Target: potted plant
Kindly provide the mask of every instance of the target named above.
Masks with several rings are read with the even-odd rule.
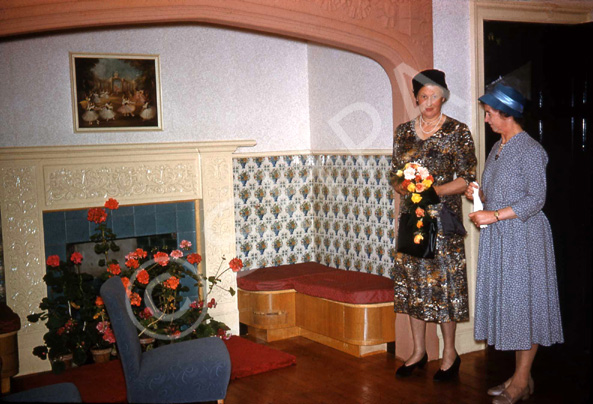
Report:
[[[96,312],[93,318],[98,321],[94,326],[95,330],[90,330],[92,337],[92,346],[90,350],[95,363],[103,363],[109,361],[114,350],[115,337],[108,318],[102,298],[97,295],[95,302]]]
[[[94,251],[99,255],[98,265],[106,270],[96,278],[79,270],[83,257],[75,251],[68,262],[61,262],[58,256],[50,256],[47,260],[48,269],[44,278],[49,290],[48,297],[43,299],[40,305],[41,312],[28,316],[29,322],[46,321],[47,332],[44,336],[44,344],[35,348],[33,353],[42,359],[51,359],[53,372],[61,372],[66,366],[64,355],[72,354],[74,363],[79,366],[89,362],[92,353],[95,362],[106,361],[115,349],[115,339],[105,307],[99,293],[101,284],[110,277],[119,276],[127,289],[135,322],[140,329],[139,336],[149,347],[182,340],[212,336],[229,339],[229,327],[213,318],[203,310],[217,306],[213,298],[206,302],[202,293],[188,305],[187,300],[189,289],[188,283],[199,291],[207,285],[207,293],[218,287],[234,296],[235,290],[221,286],[221,277],[227,270],[238,271],[242,268],[242,262],[237,257],[231,260],[228,267],[223,270],[224,256],[216,274],[207,277],[199,273],[198,266],[203,259],[199,254],[190,252],[192,243],[183,239],[179,244],[179,248],[169,252],[157,250],[148,251],[138,248],[125,256],[125,263],[120,263],[110,256],[110,252],[119,251],[115,235],[106,224],[108,211],[118,209],[119,203],[111,197],[102,208],[89,208],[87,219],[97,225],[95,234],[90,237],[95,243]],[[144,301],[143,296],[149,296],[148,301]]]
[[[47,258],[47,272],[43,279],[48,287],[48,297],[44,298],[39,306],[42,311],[28,316],[29,322],[45,321],[48,330],[44,336],[44,344],[34,348],[33,353],[42,359],[50,359],[53,371],[58,373],[62,371],[68,366],[70,358],[73,363],[81,365],[87,361],[87,350],[91,343],[89,329],[93,323],[94,307],[94,301],[97,291],[93,276],[80,272],[81,254],[76,252],[70,256],[69,262],[62,262],[56,254]]]

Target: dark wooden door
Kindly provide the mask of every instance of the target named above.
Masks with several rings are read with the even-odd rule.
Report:
[[[565,335],[565,344],[555,349],[559,355],[570,354],[589,356],[590,352],[591,328],[591,281],[593,241],[591,212],[593,208],[591,197],[593,162],[592,148],[593,134],[593,66],[589,55],[593,38],[593,24],[558,25],[489,21],[484,24],[484,48],[486,85],[501,77],[508,79],[510,83],[521,83],[521,90],[529,99],[524,129],[544,146],[549,156],[547,172],[548,188],[544,210],[551,223],[554,239],[561,308]],[[487,129],[486,141],[487,153],[500,136]]]

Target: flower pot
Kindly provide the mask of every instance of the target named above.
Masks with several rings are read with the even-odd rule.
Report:
[[[151,337],[145,337],[139,339],[142,349],[143,352],[152,348],[151,344],[154,343],[155,339]]]
[[[64,363],[65,367],[65,369],[69,369],[72,368],[73,358],[73,354],[71,353],[63,355],[57,357],[56,360],[56,361],[60,361]]]
[[[110,348],[98,349],[91,349],[91,354],[92,352],[94,362],[97,363],[105,363],[109,361],[112,350],[111,346]]]

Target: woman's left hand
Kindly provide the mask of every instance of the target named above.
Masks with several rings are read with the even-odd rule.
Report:
[[[478,229],[482,225],[488,225],[497,222],[497,220],[494,214],[494,211],[488,210],[481,210],[469,214],[470,219]]]

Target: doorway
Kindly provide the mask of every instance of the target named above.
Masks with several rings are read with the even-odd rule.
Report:
[[[550,222],[554,238],[559,292],[565,339],[565,343],[554,347],[549,351],[558,356],[578,356],[589,357],[591,334],[591,279],[592,261],[591,200],[593,161],[592,149],[593,133],[593,67],[584,54],[588,51],[586,45],[593,37],[593,23],[569,25],[484,21],[484,75],[486,87],[500,77],[519,88],[528,99],[524,129],[544,147],[549,157],[547,172],[547,197],[544,211]],[[485,146],[487,154],[499,138],[486,124]]]

